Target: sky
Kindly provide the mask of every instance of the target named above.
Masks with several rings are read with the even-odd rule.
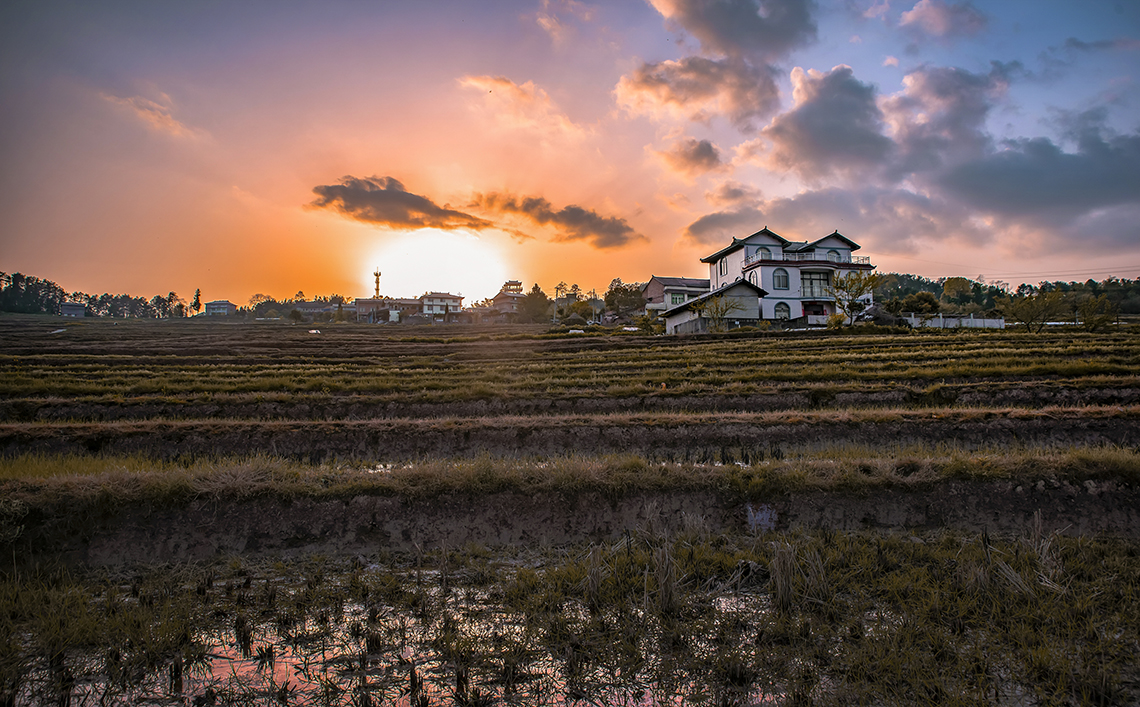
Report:
[[[244,304],[253,294],[372,296],[377,268],[383,296],[411,297],[433,290],[462,294],[467,304],[492,296],[511,278],[552,291],[561,282],[603,292],[614,278],[639,283],[653,276],[708,277],[700,258],[766,226],[790,240],[816,240],[836,230],[860,245],[880,271],[1011,283],[1140,276],[1140,3],[1130,0],[978,0],[667,0],[448,2],[199,0],[195,2],[14,0],[0,6],[0,270],[50,278],[71,292],[192,295]]]

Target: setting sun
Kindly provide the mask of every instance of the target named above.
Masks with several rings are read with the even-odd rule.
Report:
[[[368,263],[362,263],[361,283],[363,288],[356,296],[372,296],[374,289],[374,270],[381,270],[380,294],[391,297],[416,297],[427,291],[448,292],[464,296],[464,306],[495,295],[506,280],[512,279],[513,275],[500,248],[487,238],[456,231],[446,232],[433,229],[423,229],[418,231],[391,236],[373,250]]]

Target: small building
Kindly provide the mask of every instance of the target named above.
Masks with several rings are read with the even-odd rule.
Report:
[[[61,316],[68,317],[82,318],[86,316],[86,305],[82,303],[65,302],[61,304]]]
[[[666,334],[704,333],[711,330],[718,322],[726,329],[757,325],[761,320],[761,301],[768,293],[748,280],[737,280],[666,310],[661,316],[665,319]]]
[[[644,313],[653,316],[659,315],[666,310],[675,307],[709,292],[710,288],[710,279],[651,276],[650,280],[641,287],[646,303]]]
[[[238,306],[226,300],[215,300],[205,304],[205,314],[208,316],[227,316],[235,314]]]
[[[525,297],[521,281],[512,280],[505,282],[499,293],[492,298],[493,305],[493,309],[504,315],[517,315],[521,310],[523,301]]]
[[[462,296],[436,292],[428,292],[419,298],[422,307],[421,311],[424,316],[435,321],[445,321],[454,320],[462,308]]]

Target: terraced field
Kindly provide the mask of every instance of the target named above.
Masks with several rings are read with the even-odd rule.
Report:
[[[0,555],[13,558],[0,591],[0,705],[52,700],[186,703],[457,704],[519,703],[740,704],[1119,704],[1139,701],[1137,593],[1140,586],[1140,332],[1128,326],[1109,332],[830,332],[673,337],[548,334],[541,328],[327,326],[316,332],[278,322],[105,321],[2,317],[0,326]],[[100,633],[131,637],[112,655]]]

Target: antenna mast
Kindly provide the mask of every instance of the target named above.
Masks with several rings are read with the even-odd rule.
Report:
[[[375,283],[375,299],[380,299],[380,280],[381,272],[378,268],[374,271]]]

